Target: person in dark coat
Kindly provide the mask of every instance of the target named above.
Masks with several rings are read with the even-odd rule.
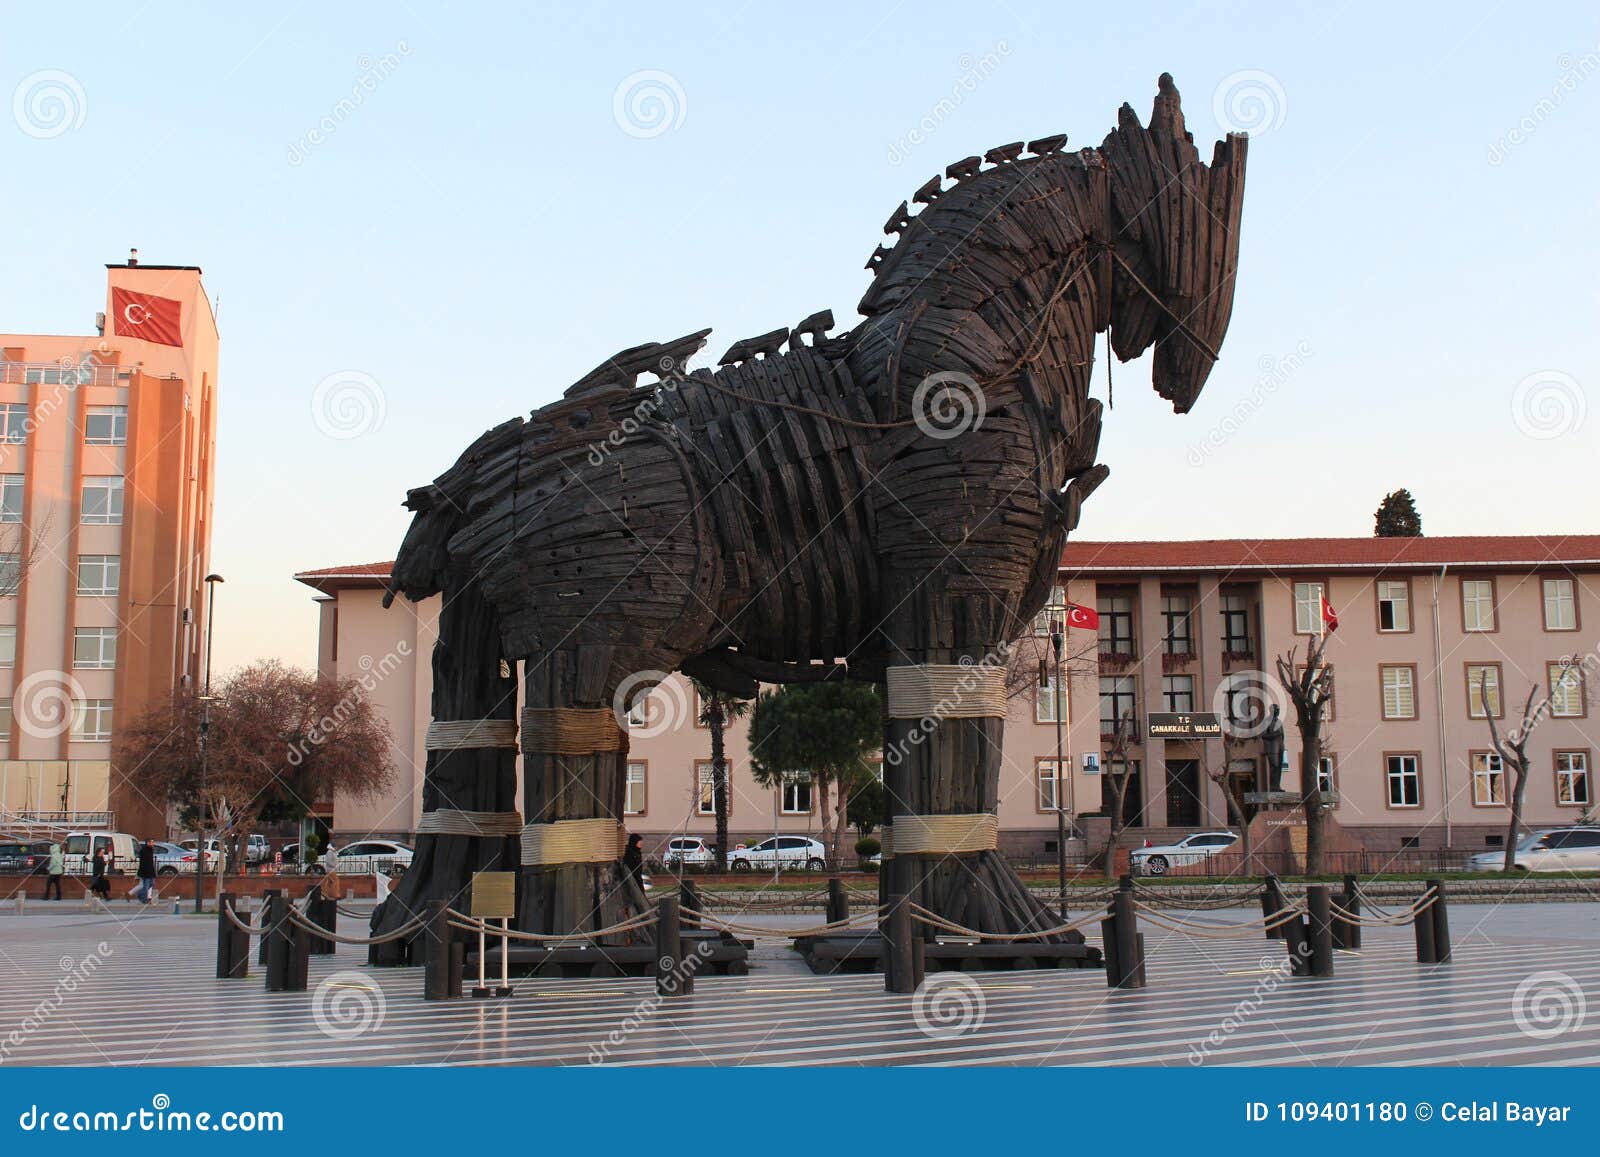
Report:
[[[642,837],[637,834],[632,834],[628,838],[622,860],[624,869],[642,888],[643,882],[643,866]]]
[[[108,875],[109,863],[106,849],[102,846],[96,849],[93,855],[92,866],[91,892],[104,901],[110,898],[110,883]]]
[[[137,874],[139,882],[133,894],[140,898],[141,903],[149,904],[154,897],[157,874],[154,843],[147,839],[139,848],[137,855]]]

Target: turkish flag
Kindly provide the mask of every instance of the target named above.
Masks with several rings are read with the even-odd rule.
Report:
[[[181,302],[175,300],[129,290],[119,287],[112,287],[113,334],[172,346],[182,346],[181,327]]]
[[[1085,629],[1097,629],[1099,625],[1099,616],[1096,610],[1068,602],[1066,606],[1066,623],[1069,628],[1073,627]]]
[[[1338,617],[1325,595],[1321,599],[1321,617],[1329,632],[1337,630],[1339,623]]]

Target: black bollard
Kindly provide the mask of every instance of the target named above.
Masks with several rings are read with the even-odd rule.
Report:
[[[289,929],[289,955],[286,991],[307,991],[309,978],[309,959],[312,936],[306,929],[291,921]],[[285,905],[292,902],[286,898]]]
[[[1351,951],[1358,951],[1361,946],[1361,927],[1359,920],[1361,913],[1361,903],[1359,879],[1355,874],[1349,874],[1344,877],[1344,892],[1339,904],[1348,915],[1339,919],[1335,926],[1337,939],[1336,946]]]
[[[827,885],[826,922],[830,924],[841,923],[849,918],[849,900],[842,881],[836,878],[830,878]]]
[[[885,920],[883,928],[885,955],[885,992],[913,994],[921,984],[925,959],[919,945],[908,896],[901,896],[894,901]]]
[[[1305,917],[1297,916],[1280,924],[1280,937],[1284,940],[1291,976],[1305,976],[1310,974],[1310,943],[1308,925]]]
[[[265,990],[269,992],[291,991],[292,972],[293,928],[287,914],[290,901],[279,892],[271,892],[267,897],[263,911],[264,931],[262,935],[266,956]]]
[[[1441,878],[1428,881],[1429,886],[1435,890],[1434,902],[1429,910],[1432,917],[1435,961],[1440,964],[1451,960],[1451,944],[1444,882]]]
[[[312,884],[306,892],[306,915],[310,922],[331,931],[337,931],[337,911],[336,902],[326,898],[322,895],[320,884]],[[308,933],[309,941],[309,953],[316,955],[329,955],[335,953],[335,942],[317,933]]]
[[[455,930],[450,924],[447,902],[440,900],[428,901],[424,937],[426,945],[424,968],[424,1000],[443,1000],[461,997],[464,947],[455,936]]]
[[[1330,977],[1334,975],[1334,947],[1331,888],[1328,884],[1310,885],[1307,891],[1310,946],[1310,975],[1318,977]]]
[[[1128,989],[1144,988],[1145,969],[1140,949],[1140,940],[1134,903],[1133,881],[1131,875],[1123,875],[1120,880],[1118,889],[1112,901],[1115,924],[1116,949],[1120,976],[1118,987]]]
[[[217,977],[221,979],[241,979],[248,976],[250,948],[250,936],[227,917],[229,913],[238,916],[235,907],[236,898],[230,893],[221,893],[218,898],[218,944]]]
[[[1261,903],[1264,920],[1269,923],[1281,912],[1285,905],[1284,899],[1278,879],[1275,875],[1269,875],[1265,881],[1261,898]],[[1283,925],[1267,927],[1265,933],[1268,939],[1284,938]]]
[[[1123,979],[1122,964],[1117,951],[1118,937],[1115,904],[1108,906],[1107,914],[1101,922],[1103,948],[1102,952],[1108,989],[1120,987]]]
[[[666,896],[657,902],[658,919],[656,924],[654,969],[657,995],[667,997],[692,995],[694,984],[693,960],[685,959],[683,951],[680,900],[673,896]]]
[[[702,926],[699,916],[690,914],[704,912],[696,883],[685,878],[680,884],[680,909],[681,927],[688,929],[698,929]]]
[[[277,889],[267,889],[262,894],[262,927],[266,928],[269,917],[273,910],[273,900],[282,893]],[[268,936],[264,933],[259,938],[258,955],[257,964],[265,967],[268,962]]]
[[[1435,939],[1432,904],[1418,912],[1414,918],[1414,929],[1418,964],[1434,964],[1438,962]]]

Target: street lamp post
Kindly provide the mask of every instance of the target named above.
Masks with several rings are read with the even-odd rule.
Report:
[[[1053,622],[1050,637],[1054,660],[1053,692],[1056,741],[1055,768],[1055,801],[1058,825],[1058,900],[1062,921],[1068,920],[1066,896],[1067,874],[1067,827],[1065,795],[1065,782],[1069,773],[1064,763],[1064,734],[1063,730],[1064,696],[1062,663],[1065,623]]]
[[[208,792],[208,737],[210,722],[212,647],[216,586],[225,581],[221,575],[213,573],[204,577],[207,593],[205,663],[199,732],[200,786],[197,829],[196,886],[194,898],[194,910],[197,914],[203,910],[207,852],[206,815]]]

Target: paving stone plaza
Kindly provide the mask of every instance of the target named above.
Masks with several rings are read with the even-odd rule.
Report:
[[[132,909],[0,916],[0,1063],[8,1065],[1004,1065],[1592,1065],[1600,1062],[1600,1017],[1584,994],[1600,994],[1600,909],[1587,903],[1454,905],[1454,958],[1444,965],[1418,965],[1410,928],[1368,928],[1360,953],[1338,952],[1334,978],[1289,977],[1282,942],[1256,937],[1220,940],[1147,928],[1148,989],[1108,991],[1102,973],[1090,970],[932,974],[916,996],[886,995],[880,975],[814,976],[782,941],[759,941],[747,977],[701,977],[692,996],[659,1000],[649,979],[518,980],[513,998],[489,1001],[424,1002],[422,968],[369,969],[361,947],[311,958],[309,991],[268,994],[257,967],[246,980],[216,980],[214,918]],[[776,929],[811,924],[812,916],[743,916]],[[1246,921],[1247,912],[1193,913],[1214,925]],[[361,918],[341,918],[341,933],[363,935]]]

